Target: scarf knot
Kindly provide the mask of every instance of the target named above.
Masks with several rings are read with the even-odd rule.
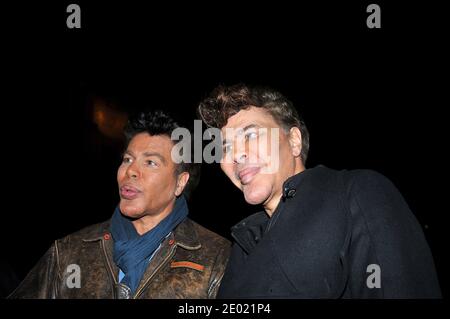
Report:
[[[159,224],[149,231],[141,236],[137,232],[131,221],[127,218],[123,216],[118,205],[116,208],[112,217],[111,224],[111,233],[114,240],[114,248],[113,259],[117,266],[124,272],[125,276],[121,282],[129,287],[134,294],[144,273],[148,265],[151,256],[159,246],[166,236],[172,231],[188,216],[188,207],[183,195],[176,200],[174,208],[170,214],[162,220]]]

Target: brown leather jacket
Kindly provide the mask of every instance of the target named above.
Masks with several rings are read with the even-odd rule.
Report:
[[[159,298],[214,298],[219,287],[230,252],[230,242],[187,218],[164,240],[161,246],[152,259],[134,295],[131,295],[128,287],[118,283],[118,268],[113,261],[113,240],[109,231],[110,221],[90,226],[55,242],[9,298],[114,298],[121,299],[140,298],[144,299]],[[80,272],[79,289],[70,284],[74,270],[69,265],[78,265]]]

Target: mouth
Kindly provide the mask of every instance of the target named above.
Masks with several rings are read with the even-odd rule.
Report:
[[[129,185],[125,185],[120,187],[120,197],[128,200],[132,200],[139,196],[139,195],[141,192],[139,189],[133,186]]]
[[[248,167],[244,169],[239,171],[237,175],[241,183],[241,184],[245,185],[251,182],[255,175],[259,173],[260,169],[260,167]]]

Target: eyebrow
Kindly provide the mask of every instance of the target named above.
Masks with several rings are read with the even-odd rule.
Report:
[[[143,155],[146,157],[150,157],[154,156],[159,158],[164,164],[167,164],[166,160],[160,153],[154,152],[145,152]]]
[[[155,152],[144,152],[143,155],[145,157],[150,157],[154,156],[159,158],[164,164],[167,164],[167,162],[165,158],[159,153]],[[132,156],[135,157],[134,153],[132,151],[128,150],[127,149],[124,153],[125,154],[123,155],[128,154]]]
[[[241,130],[244,132],[245,132],[250,129],[255,128],[260,128],[260,126],[256,124],[251,124],[246,126]],[[228,143],[230,143],[230,141],[225,139],[223,139],[222,145],[224,145]]]

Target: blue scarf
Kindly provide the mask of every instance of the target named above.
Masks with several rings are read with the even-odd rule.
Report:
[[[167,235],[180,223],[188,216],[188,207],[183,195],[176,200],[173,211],[156,226],[142,236],[138,234],[131,221],[121,214],[119,207],[116,208],[111,221],[111,233],[114,240],[114,250],[113,257],[115,264],[126,274],[121,282],[129,287],[134,295],[134,293],[148,265],[150,257]]]

